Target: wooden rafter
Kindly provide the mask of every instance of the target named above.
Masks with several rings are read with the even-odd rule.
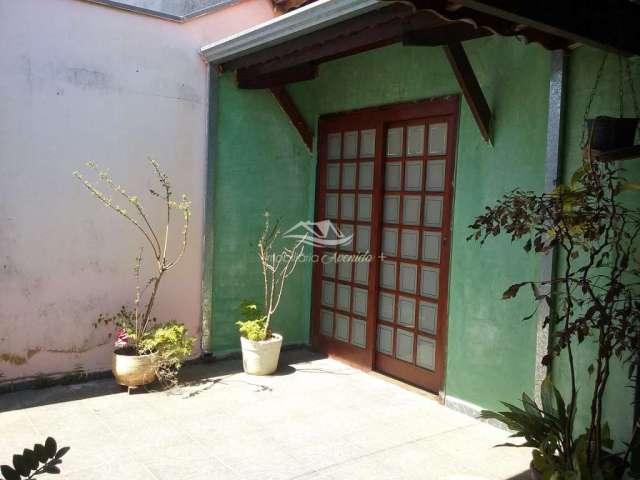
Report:
[[[308,63],[291,67],[267,74],[262,74],[250,68],[237,70],[236,75],[236,81],[239,88],[244,89],[263,89],[283,86],[286,84],[310,80],[317,77],[318,72],[316,65]]]
[[[460,43],[455,43],[443,47],[448,60],[453,70],[465,98],[470,108],[481,134],[485,141],[491,144],[490,126],[492,114],[485,97],[466,54],[463,47]]]
[[[403,44],[407,46],[438,46],[488,36],[492,34],[489,30],[482,28],[478,28],[466,22],[452,22],[441,26],[423,30],[416,30],[405,33],[403,40]]]
[[[314,0],[272,0],[273,6],[274,4],[274,9],[281,13],[285,13],[289,11],[293,10],[313,1]]]
[[[298,132],[309,151],[311,151],[313,147],[313,132],[307,124],[284,87],[272,87],[270,90],[284,112],[289,118],[291,122]]]

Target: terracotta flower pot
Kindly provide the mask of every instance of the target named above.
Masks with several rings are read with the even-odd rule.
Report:
[[[253,341],[241,336],[241,343],[243,363],[243,368],[246,373],[253,375],[268,375],[276,371],[283,339],[281,335],[277,334],[273,334],[272,338],[264,341]]]
[[[129,349],[123,348],[114,351],[112,361],[112,371],[117,383],[127,387],[136,387],[149,384],[156,380],[156,373],[158,358],[156,353],[145,355],[137,355]]]

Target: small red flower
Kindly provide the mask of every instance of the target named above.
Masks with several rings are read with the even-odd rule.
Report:
[[[127,333],[123,330],[121,329],[117,329],[116,334],[116,340],[114,344],[115,348],[120,348],[128,346],[128,337]]]

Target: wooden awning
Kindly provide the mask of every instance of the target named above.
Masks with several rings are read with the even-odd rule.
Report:
[[[460,42],[492,35],[516,37],[526,43],[534,42],[549,50],[567,50],[581,44],[629,55],[640,54],[640,0],[553,0],[407,0],[403,1],[381,0],[318,0],[314,2],[283,2],[279,5],[301,6],[267,23],[202,48],[202,54],[210,61],[217,64],[220,71],[235,71],[239,88],[256,89],[278,89],[286,84],[316,78],[321,63],[399,42],[414,46],[442,46],[484,138],[490,143],[491,112]],[[314,25],[314,19],[323,23]]]
[[[238,71],[239,86],[247,88],[268,88],[292,82],[314,78],[320,63],[398,42],[410,45],[443,46],[491,35],[514,36],[526,42],[535,42],[550,50],[567,49],[581,43],[616,51],[620,48],[626,54],[640,54],[640,30],[637,26],[640,19],[640,6],[625,0],[612,0],[596,4],[618,5],[619,9],[604,7],[587,11],[581,6],[594,3],[590,1],[537,2],[457,0],[453,2],[440,0],[415,0],[402,2],[387,1],[388,5],[295,38],[258,49],[219,64],[222,71]]]

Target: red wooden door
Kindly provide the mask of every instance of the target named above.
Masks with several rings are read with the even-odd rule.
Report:
[[[312,309],[312,343],[316,349],[365,369],[375,369],[435,392],[441,389],[444,378],[446,338],[450,219],[458,105],[457,96],[366,110],[323,117],[320,122],[316,209],[316,222],[331,220],[337,238],[342,234],[343,245],[318,246],[314,252],[320,260],[314,266]]]

